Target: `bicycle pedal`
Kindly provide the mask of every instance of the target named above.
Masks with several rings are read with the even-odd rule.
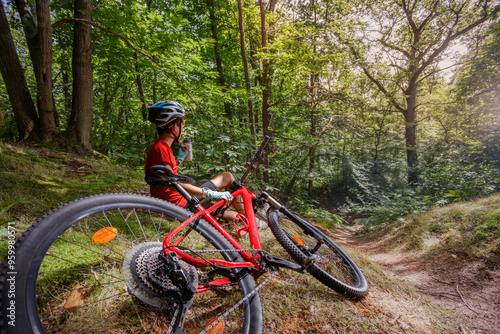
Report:
[[[319,258],[319,256],[315,254],[314,254],[305,259],[303,266],[305,268],[307,268],[316,262]]]

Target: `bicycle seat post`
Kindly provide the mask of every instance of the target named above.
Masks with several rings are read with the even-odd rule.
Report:
[[[187,200],[191,207],[192,206],[194,208],[198,207],[200,204],[200,202],[198,198],[194,196],[192,196],[186,191],[182,185],[177,182],[172,182],[172,186]]]

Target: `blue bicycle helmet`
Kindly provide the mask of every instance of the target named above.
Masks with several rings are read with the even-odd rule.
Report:
[[[173,101],[162,101],[156,103],[148,108],[149,116],[148,118],[150,122],[155,123],[159,127],[163,127],[170,124],[175,120],[181,118],[185,117],[185,111],[183,107],[177,102]]]

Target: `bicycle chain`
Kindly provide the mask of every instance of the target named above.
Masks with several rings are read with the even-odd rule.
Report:
[[[179,307],[177,307],[174,313],[174,315],[171,321],[171,323],[167,332],[167,334],[171,334],[174,326],[176,322],[177,319],[176,319],[179,312]]]
[[[272,270],[268,270],[266,265],[255,256],[258,254],[260,254],[264,251],[260,249],[234,249],[232,250],[188,250],[188,252],[191,252],[196,254],[199,253],[222,253],[243,252],[254,253],[254,258],[257,263],[258,263],[260,268],[264,271],[270,272]],[[213,266],[215,265],[211,263],[207,260],[202,257],[207,263]],[[171,247],[166,247],[169,248],[175,248],[175,246],[169,246]]]
[[[218,318],[214,321],[213,320],[212,324],[207,327],[201,332],[198,334],[205,334],[222,320],[225,318],[238,307],[243,303],[254,295],[267,283],[278,273],[276,270],[275,272],[263,282],[253,290],[244,297],[237,303]]]

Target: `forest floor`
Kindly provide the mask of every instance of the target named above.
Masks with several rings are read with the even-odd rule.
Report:
[[[371,261],[381,265],[384,271],[393,279],[400,280],[413,286],[423,295],[427,295],[432,302],[439,307],[452,311],[458,315],[462,315],[468,326],[468,330],[463,329],[464,333],[470,332],[475,333],[500,333],[500,269],[493,270],[481,261],[470,262],[466,264],[454,255],[443,252],[439,255],[435,254],[431,257],[414,252],[399,250],[390,245],[384,243],[383,239],[362,235],[358,235],[351,229],[339,227],[331,231],[337,243],[346,247],[358,250]]]

